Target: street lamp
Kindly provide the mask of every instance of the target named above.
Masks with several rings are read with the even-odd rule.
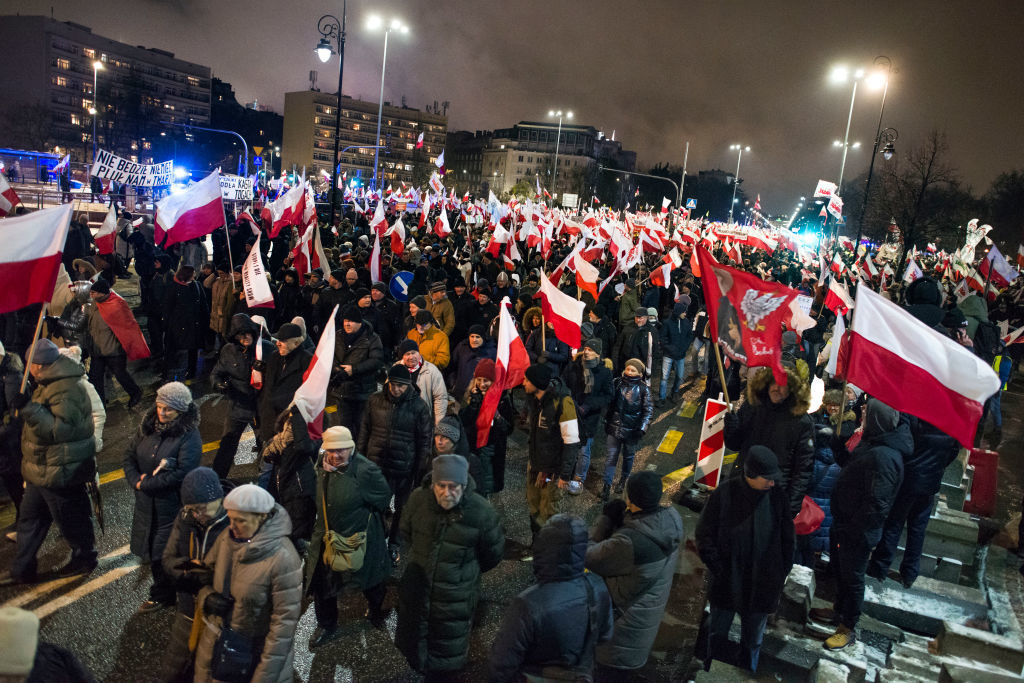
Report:
[[[738,155],[736,171],[734,179],[734,188],[729,212],[728,223],[732,224],[734,208],[737,200],[736,195],[738,185],[740,165],[742,157],[742,153],[745,151],[749,152],[751,147],[740,144],[734,144],[730,146],[730,150],[738,151]]]
[[[558,168],[558,154],[563,117],[570,120],[574,117],[571,111],[564,112],[560,110],[551,110],[548,117],[558,117],[558,131],[556,137],[554,160],[554,167],[552,181],[552,188],[555,192],[557,197],[558,192],[556,184]]]
[[[397,31],[403,34],[408,34],[409,28],[401,20],[394,18],[388,23],[384,22],[379,15],[371,15],[367,22],[367,28],[372,31],[383,28],[384,32],[384,48],[382,65],[380,94],[374,160],[373,186],[376,191],[378,188],[378,165],[381,142],[380,138],[382,118],[384,83],[387,55],[388,37],[391,31]]]
[[[329,225],[333,226],[335,217],[335,208],[337,197],[337,187],[341,108],[342,104],[342,90],[344,63],[344,52],[346,37],[346,30],[345,23],[347,12],[347,0],[343,4],[343,13],[340,21],[331,14],[323,15],[318,21],[317,29],[322,36],[314,51],[321,62],[326,64],[334,51],[331,45],[330,39],[335,38],[339,57],[339,73],[337,95],[337,105],[335,114],[334,151],[332,159],[330,207]],[[275,148],[278,153],[280,148]],[[271,166],[273,171],[273,160]]]
[[[94,165],[95,163],[97,148],[97,120],[98,110],[97,89],[98,71],[105,68],[101,61],[95,60],[92,65],[94,72],[94,78],[92,92],[93,101],[89,111],[93,119],[93,127],[92,138],[93,148],[92,159]]]
[[[844,138],[842,143],[843,149],[839,179],[837,185],[837,194],[842,195],[842,186],[847,154],[849,147],[849,134],[856,95],[858,83],[863,78],[865,73],[863,69],[857,69],[852,74],[853,85],[852,89],[850,106]],[[845,66],[838,66],[833,69],[831,76],[832,83],[844,83],[852,77],[849,71]]]
[[[893,143],[898,137],[898,131],[893,128],[882,129],[882,123],[889,80],[892,73],[892,60],[886,56],[880,55],[874,59],[875,70],[868,78],[869,87],[883,87],[879,116],[870,164],[865,186],[865,192],[861,207],[861,215],[858,224],[858,231],[855,249],[859,248],[860,239],[863,233],[863,224],[870,195],[870,189],[875,159],[878,154],[879,147],[884,138],[884,145],[881,153],[884,160],[889,161],[895,153]]]

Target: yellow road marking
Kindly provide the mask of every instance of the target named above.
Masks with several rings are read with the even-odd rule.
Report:
[[[662,477],[662,481],[663,489],[669,488],[675,484],[684,481],[693,475],[695,466],[692,464],[683,467],[667,474]],[[735,461],[737,454],[733,453],[724,457],[724,463],[731,463]]]
[[[698,407],[697,404],[690,402],[685,402],[681,410],[677,413],[679,417],[688,418],[686,419],[693,418],[695,414]]]
[[[660,452],[669,454],[673,453],[683,435],[682,431],[669,429],[671,430],[667,430],[662,440],[657,449]]]

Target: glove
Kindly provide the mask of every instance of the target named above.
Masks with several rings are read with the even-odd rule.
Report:
[[[221,380],[215,383],[215,389],[219,392],[226,392],[230,387],[229,381],[225,380]]]
[[[252,369],[258,372],[264,372],[266,369],[266,361],[257,360],[253,362]]]
[[[226,619],[233,609],[234,603],[234,598],[229,595],[227,596],[218,592],[213,592],[207,596],[204,602],[203,609],[204,613],[209,616],[217,616]]]
[[[538,362],[546,362],[548,357],[548,353],[545,351],[541,351],[538,355]]]
[[[11,409],[18,411],[25,407],[31,401],[31,394],[28,392],[23,392],[15,395],[11,401]]]
[[[615,499],[605,504],[602,509],[602,514],[606,516],[611,522],[613,529],[621,527],[624,521],[624,517],[626,512],[626,503],[624,499]]]
[[[192,566],[186,570],[178,582],[180,588],[194,594],[198,592],[202,587],[212,585],[213,577],[213,569],[206,567],[200,567]]]

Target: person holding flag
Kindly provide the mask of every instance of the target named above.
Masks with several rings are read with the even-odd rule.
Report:
[[[142,392],[127,369],[127,361],[149,358],[150,352],[139,326],[123,298],[111,290],[109,283],[101,278],[91,285],[90,296],[93,305],[86,307],[86,323],[88,334],[88,347],[91,352],[89,379],[96,389],[102,401],[106,405],[105,377],[109,370],[129,395],[128,408],[133,408],[141,402]]]

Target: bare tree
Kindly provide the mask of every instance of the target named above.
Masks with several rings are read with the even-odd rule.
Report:
[[[41,102],[24,105],[13,105],[7,108],[0,119],[0,128],[9,145],[27,150],[40,151],[50,150],[53,140],[53,135],[51,114],[48,106]]]

